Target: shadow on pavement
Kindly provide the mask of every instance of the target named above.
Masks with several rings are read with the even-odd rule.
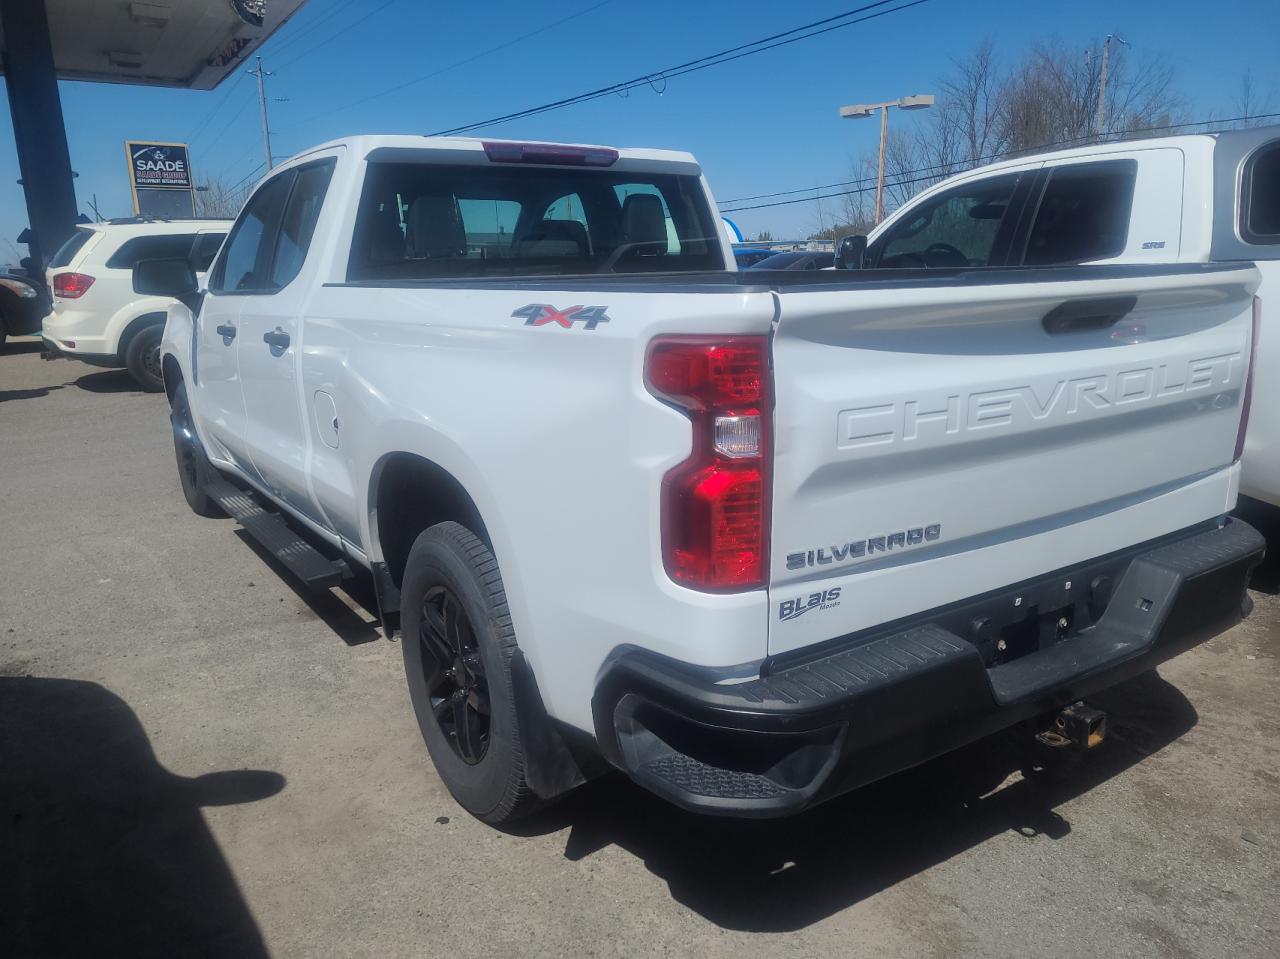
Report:
[[[47,396],[50,392],[64,388],[64,384],[54,385],[54,386],[12,390],[0,390],[0,402],[37,398]]]
[[[144,392],[140,386],[126,370],[118,369],[110,369],[81,376],[74,381],[74,385],[89,392],[104,394],[109,393],[135,392],[140,394]]]
[[[719,819],[684,813],[616,775],[589,784],[560,804],[511,831],[532,836],[571,827],[564,856],[576,861],[610,844],[621,846],[666,881],[674,899],[727,930],[782,933],[807,927],[1010,829],[1028,837],[1063,838],[1072,828],[1055,808],[1122,772],[1186,733],[1199,719],[1192,704],[1153,671],[1089,700],[1108,712],[1109,734],[1106,743],[1067,767],[1031,770],[1026,745],[1009,734],[993,737],[789,819],[765,821]]]
[[[3,954],[24,957],[119,956],[266,957],[260,932],[201,813],[201,806],[253,802],[279,793],[286,781],[274,772],[247,770],[209,773],[192,779],[172,775],[157,762],[143,728],[127,704],[98,684],[70,680],[0,676],[0,764],[4,785],[0,797],[0,941]]]
[[[1263,562],[1255,569],[1250,582],[1250,588],[1270,594],[1280,593],[1280,508],[1243,496],[1239,500],[1237,508],[1232,514],[1253,526],[1267,539],[1267,552]]]

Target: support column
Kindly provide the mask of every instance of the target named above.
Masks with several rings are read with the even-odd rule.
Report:
[[[18,157],[33,240],[29,244],[32,257],[41,266],[75,230],[77,206],[44,0],[0,0],[0,20],[4,34],[4,71]]]

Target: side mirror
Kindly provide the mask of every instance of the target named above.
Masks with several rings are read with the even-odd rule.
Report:
[[[134,291],[139,294],[172,297],[184,303],[194,313],[198,311],[199,305],[198,279],[188,257],[140,260],[135,266],[132,273]]]
[[[835,265],[837,269],[859,269],[863,268],[868,239],[865,235],[850,235],[842,238],[839,242],[835,256]]]

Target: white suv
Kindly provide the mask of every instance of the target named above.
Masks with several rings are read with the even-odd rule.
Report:
[[[144,390],[158,391],[163,388],[158,351],[170,298],[138,295],[133,288],[132,271],[138,260],[165,257],[190,257],[197,273],[206,270],[226,235],[230,221],[211,219],[158,220],[136,217],[81,225],[49,262],[46,274],[54,308],[43,323],[43,337],[49,353],[66,355],[95,365],[126,368]]]

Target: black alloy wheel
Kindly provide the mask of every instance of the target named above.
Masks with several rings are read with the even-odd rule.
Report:
[[[171,421],[174,434],[174,442],[180,475],[184,489],[196,489],[200,480],[197,463],[196,448],[197,441],[188,400],[184,391],[181,401],[175,404],[171,412]]]
[[[192,510],[199,515],[211,517],[222,515],[221,509],[208,493],[209,483],[216,478],[215,471],[207,456],[196,431],[185,382],[180,381],[174,392],[170,417],[180,483],[184,496]]]
[[[491,710],[488,685],[478,643],[469,619],[457,597],[446,586],[436,586],[427,591],[423,605],[418,637],[423,650],[422,665],[434,718],[445,738],[456,755],[469,765],[477,765],[487,753],[489,743]]]

